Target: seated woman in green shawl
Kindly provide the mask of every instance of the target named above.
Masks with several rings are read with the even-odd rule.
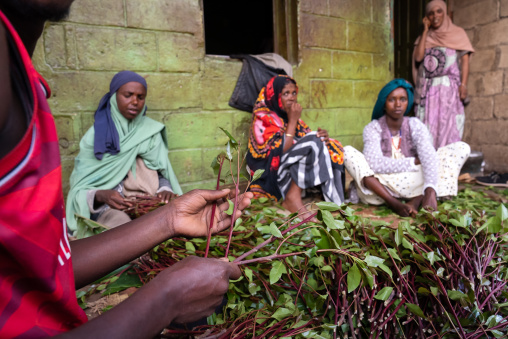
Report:
[[[80,151],[75,160],[75,166],[70,179],[71,188],[67,200],[66,212],[68,227],[80,236],[92,235],[84,230],[78,230],[76,214],[89,218],[109,227],[115,227],[131,220],[129,216],[121,210],[133,205],[127,198],[138,195],[146,195],[157,196],[166,203],[176,195],[183,194],[169,162],[167,143],[164,125],[145,116],[147,108],[145,102],[147,87],[145,79],[136,73],[129,71],[121,71],[114,76],[110,85],[110,92],[103,97],[95,114],[94,125],[85,134],[80,143]]]

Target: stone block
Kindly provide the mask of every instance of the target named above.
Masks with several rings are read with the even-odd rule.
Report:
[[[347,28],[348,34],[348,44],[347,49],[353,51],[378,53],[384,53],[390,42],[389,39],[389,32],[388,28],[368,23],[348,22]]]
[[[207,77],[212,78],[230,77],[237,78],[240,73],[243,63],[240,59],[231,59],[223,57],[211,56],[206,56],[204,59],[203,71],[203,75]]]
[[[228,103],[233,92],[238,78],[227,77],[221,78],[210,78],[204,77],[200,80],[202,84],[201,97],[203,109],[208,110],[218,110],[231,109]]]
[[[500,95],[496,95],[494,98],[495,105],[494,106],[494,116],[499,119],[508,119],[508,94],[502,94]]]
[[[52,96],[49,101],[54,113],[63,112],[95,111],[102,96],[109,91],[109,84],[112,78],[115,73],[105,72],[55,72],[46,78],[52,90]]]
[[[138,31],[134,30],[102,28],[76,27],[76,43],[79,65],[79,69],[92,70],[114,70],[153,71],[157,70],[157,47],[156,34],[152,32]]]
[[[219,112],[179,113],[173,113],[166,115],[163,122],[167,128],[169,150],[217,146],[222,146],[226,144],[228,139],[226,135],[218,128],[221,127],[231,132],[233,129],[233,120],[234,114],[231,112]]]
[[[332,54],[329,50],[315,49],[304,48],[300,51],[302,60],[298,68],[298,77],[301,78],[303,77],[308,78],[331,78],[332,60]]]
[[[390,21],[391,15],[390,1],[388,0],[373,0],[372,3],[373,22],[383,25],[387,25]]]
[[[196,0],[146,0],[142,1],[134,0],[125,0],[127,11],[127,26],[139,28],[178,32],[186,32],[201,35],[203,30],[202,17],[202,13],[200,7],[200,2]]]
[[[388,54],[373,54],[372,59],[373,57],[373,73],[372,80],[379,80],[384,82],[388,82],[390,80],[394,78],[393,73],[393,54],[392,53]]]
[[[201,90],[201,83],[199,75],[163,73],[154,73],[146,76],[149,88],[149,95],[147,98],[148,107],[154,110],[173,110],[183,108],[202,107]]]
[[[250,131],[250,128],[252,120],[252,114],[244,111],[235,110],[233,117],[233,125],[232,130],[229,131],[236,140],[240,143],[242,148],[246,148],[248,144],[248,139]]]
[[[332,61],[333,59],[332,70],[333,78],[342,79],[351,79],[355,80],[360,79],[371,79],[373,74],[372,54],[362,53],[354,53],[338,51],[333,53]]]
[[[181,184],[196,182],[203,180],[203,169],[204,165],[202,157],[202,149],[186,149],[184,150],[177,150],[169,152],[169,157],[172,167],[179,182]]]
[[[81,129],[81,120],[78,114],[53,114],[54,118],[59,140],[60,149],[62,154],[71,154],[78,151],[79,146],[80,135]]]
[[[465,113],[467,118],[473,121],[478,120],[488,120],[493,118],[494,102],[493,97],[472,97],[469,105],[465,106]]]
[[[366,107],[371,109],[373,108],[377,99],[378,94],[381,89],[385,84],[384,82],[368,81],[355,81],[354,84],[354,96],[353,94],[354,107]]]
[[[497,144],[508,145],[508,133],[505,132],[508,130],[508,120],[491,119],[486,121],[475,121],[472,127],[471,137],[471,141],[473,144],[485,146],[488,145],[495,145]]]
[[[353,96],[353,83],[350,81],[335,80],[331,81],[311,80],[310,97],[310,108],[315,108],[319,109],[326,108],[353,107],[355,104]]]
[[[67,21],[77,22],[94,25],[125,26],[124,0],[110,0],[106,1],[94,0],[80,0],[74,2],[71,8],[69,17],[68,17]]]
[[[330,16],[342,18],[348,20],[367,22],[371,22],[371,13],[372,9],[371,0],[329,0],[330,10]]]
[[[348,135],[362,135],[364,126],[370,121],[371,109],[355,108],[339,108],[335,109],[312,109],[306,110],[303,116],[304,121],[315,131],[318,127],[326,129],[331,137],[342,142],[342,137]]]
[[[81,129],[79,139],[80,140],[88,130],[94,123],[94,116],[95,112],[84,112],[80,114],[81,122]]]
[[[508,34],[505,33],[508,31],[508,18],[505,18],[486,25],[478,29],[478,43],[473,47],[478,48],[491,47],[500,45],[508,43]]]
[[[208,180],[191,183],[181,185],[182,191],[185,193],[195,189],[209,189],[211,190],[216,188],[216,180],[212,179],[213,180]]]
[[[501,0],[500,3],[500,16],[503,17],[508,17],[508,0]]]
[[[66,200],[68,192],[69,192],[70,188],[70,177],[74,168],[74,157],[72,156],[67,156],[63,155],[62,157],[61,155],[62,178],[62,187],[64,195],[64,199]]]
[[[485,167],[486,174],[492,171],[496,171],[500,173],[504,173],[508,172],[508,146],[506,145],[496,144],[498,145],[485,145],[480,148],[484,155]]]
[[[158,54],[159,58],[159,71],[166,72],[186,72],[197,73],[199,70],[200,61],[204,56],[204,48],[203,44],[199,45],[196,36],[185,34],[161,32],[158,36],[159,50]]]
[[[499,61],[498,68],[508,68],[508,46],[506,45],[502,45],[504,46],[500,46],[496,49],[499,51]]]
[[[454,23],[459,26],[463,28],[471,28],[480,25],[486,24],[495,21],[498,17],[498,0],[479,0],[481,1],[476,1],[467,6],[463,5],[455,10],[454,11]]]
[[[66,66],[67,59],[66,46],[66,42],[64,25],[52,25],[44,30],[44,46],[45,58],[46,62],[50,67],[55,68],[61,68]]]
[[[339,140],[343,146],[347,146],[349,145],[360,151],[362,151],[364,146],[363,141],[363,137],[360,133],[360,135],[353,135],[341,136]]]
[[[488,48],[490,49],[485,49],[476,51],[470,61],[470,72],[484,72],[494,70],[495,66],[496,56],[496,50],[492,48]]]
[[[300,2],[300,8],[301,12],[314,14],[327,16],[329,15],[329,11],[328,0],[306,0]]]
[[[300,28],[302,47],[319,47],[335,49],[346,49],[347,45],[347,39],[346,35],[347,29],[346,22],[340,19],[310,15],[311,14],[302,14]]]
[[[503,77],[504,73],[502,69],[497,71],[478,73],[471,73],[469,77],[468,84],[468,88],[470,95],[478,96],[485,95],[487,96],[497,94],[503,92]]]

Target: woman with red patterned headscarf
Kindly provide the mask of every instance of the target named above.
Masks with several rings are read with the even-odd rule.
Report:
[[[340,205],[344,199],[344,183],[343,150],[342,145],[336,140],[329,138],[327,131],[318,127],[317,131],[312,131],[300,118],[302,111],[301,105],[297,103],[298,88],[294,79],[284,75],[279,75],[271,79],[261,91],[254,107],[248,147],[247,163],[252,175],[257,169],[263,169],[264,173],[250,188],[257,197],[264,196],[277,199],[283,198],[283,206],[291,212],[307,213],[301,198],[302,190],[314,187],[320,188],[326,201],[331,201]]]

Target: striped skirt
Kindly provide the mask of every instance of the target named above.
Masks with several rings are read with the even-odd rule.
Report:
[[[278,170],[278,185],[283,197],[285,197],[293,180],[301,189],[317,187],[321,189],[324,199],[329,202],[333,202],[339,205],[343,203],[344,199],[344,167],[331,161],[330,155],[326,144],[317,137],[315,130],[302,138],[285,153],[281,156],[281,164]]]

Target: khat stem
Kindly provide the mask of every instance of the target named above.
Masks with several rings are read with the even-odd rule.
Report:
[[[227,258],[229,253],[229,250],[233,233],[234,226],[236,221],[234,217],[235,217],[238,205],[239,186],[240,166],[240,152],[241,151],[237,150],[237,178],[236,182],[235,182],[233,174],[231,174],[235,188],[235,199],[233,213],[231,217],[231,222],[229,234],[228,241],[225,253],[225,258]]]
[[[207,258],[209,251],[210,244],[211,238],[211,231],[213,227],[213,225],[215,214],[217,204],[214,202],[212,206],[210,225],[208,229],[207,239],[207,243],[204,257]],[[217,180],[216,189],[217,190],[219,189],[221,172],[224,160],[224,157],[221,157],[220,162]]]

